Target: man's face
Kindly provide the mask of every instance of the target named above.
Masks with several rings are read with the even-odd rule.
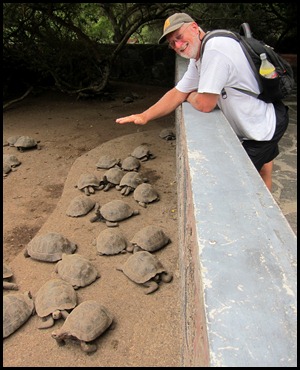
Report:
[[[170,48],[172,48],[176,53],[182,57],[189,59],[198,59],[199,57],[200,46],[199,31],[198,26],[195,22],[191,23],[185,24],[175,31],[166,36]]]

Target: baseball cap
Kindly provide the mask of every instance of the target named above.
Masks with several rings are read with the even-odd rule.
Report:
[[[193,20],[188,14],[184,13],[176,13],[166,19],[165,24],[164,22],[163,34],[158,41],[159,44],[163,43],[166,39],[166,35],[178,29],[185,23],[189,23],[194,22],[194,18]]]

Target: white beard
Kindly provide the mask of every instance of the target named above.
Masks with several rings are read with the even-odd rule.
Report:
[[[184,51],[183,52],[177,51],[177,54],[184,58],[189,59],[196,59],[200,46],[200,41],[198,35],[195,35],[195,40],[193,40],[193,44],[190,43],[187,49]]]

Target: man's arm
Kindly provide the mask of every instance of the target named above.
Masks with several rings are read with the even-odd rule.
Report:
[[[143,125],[154,119],[162,117],[170,113],[176,109],[183,101],[185,101],[188,95],[187,93],[183,93],[178,90],[174,87],[165,94],[159,101],[143,112],[139,114],[135,114],[128,116],[116,119],[116,123],[122,124],[132,122],[136,124]]]
[[[220,95],[219,94],[203,93],[198,93],[197,91],[193,91],[188,95],[187,100],[194,108],[202,112],[207,113],[212,111],[216,106]]]

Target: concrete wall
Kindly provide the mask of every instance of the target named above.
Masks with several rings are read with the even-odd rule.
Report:
[[[278,206],[249,159],[232,129],[220,110],[209,113],[202,113],[194,109],[186,102],[176,112],[179,227],[180,268],[182,279],[182,300],[184,343],[182,366],[187,367],[272,367],[297,367],[296,260],[296,237]],[[188,62],[178,56],[176,68],[176,81],[180,78],[185,70]]]

